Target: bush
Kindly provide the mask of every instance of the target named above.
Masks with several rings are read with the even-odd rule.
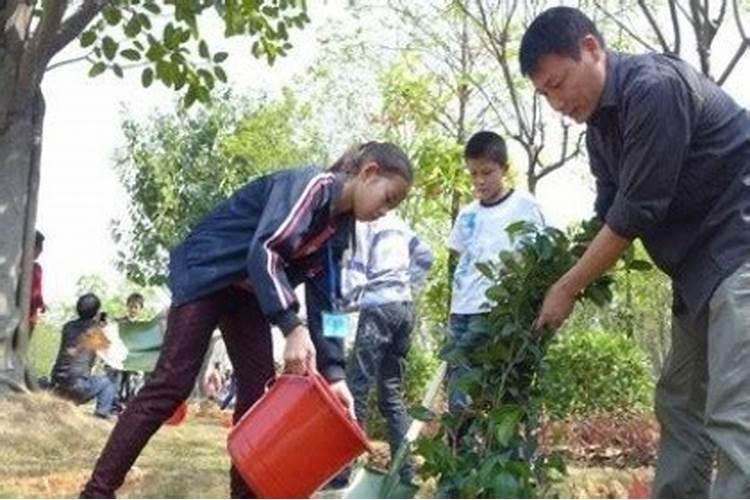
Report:
[[[621,334],[593,330],[572,330],[559,333],[555,342],[551,345],[545,360],[539,382],[542,403],[547,413],[553,418],[565,418],[572,414],[581,414],[599,411],[637,410],[649,408],[652,404],[653,384],[650,365],[647,357],[632,340]]]

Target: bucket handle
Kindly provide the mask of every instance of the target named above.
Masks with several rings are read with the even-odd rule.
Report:
[[[273,384],[275,383],[279,376],[292,377],[304,378],[309,377],[322,377],[319,372],[315,369],[311,370],[306,370],[304,374],[300,375],[295,374],[283,373],[283,372],[279,375],[274,375],[269,378],[265,384],[264,393],[269,391]]]

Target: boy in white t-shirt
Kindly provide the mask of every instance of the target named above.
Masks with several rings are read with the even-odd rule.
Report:
[[[465,145],[464,156],[471,177],[476,199],[459,212],[450,236],[449,248],[458,254],[458,262],[453,277],[451,310],[448,335],[448,345],[470,345],[486,325],[485,317],[491,308],[485,293],[492,283],[475,267],[478,262],[497,261],[500,251],[512,250],[513,244],[505,230],[508,225],[521,220],[544,226],[544,219],[537,203],[530,194],[506,188],[503,179],[508,169],[507,148],[504,140],[496,132],[482,131],[473,135]],[[470,365],[449,364],[448,381],[449,411],[458,415],[469,403],[468,395],[456,387],[459,379],[469,371]]]

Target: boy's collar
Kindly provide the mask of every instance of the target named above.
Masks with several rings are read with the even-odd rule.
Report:
[[[488,208],[496,206],[500,204],[506,200],[511,196],[515,189],[510,189],[496,200],[492,202],[486,202],[482,200],[478,200],[480,205],[480,206]]]

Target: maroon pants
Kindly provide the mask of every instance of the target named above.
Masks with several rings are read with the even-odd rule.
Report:
[[[266,382],[274,375],[272,344],[270,328],[254,296],[246,291],[230,287],[179,306],[172,306],[169,311],[167,329],[160,355],[154,371],[143,388],[120,416],[98,460],[90,478],[81,494],[82,498],[113,498],[115,492],[122,484],[127,473],[150,438],[191,393],[200,370],[214,330],[218,326],[222,333],[238,384],[237,398],[233,418],[235,423],[251,405],[263,394]],[[230,491],[233,498],[255,498],[253,494],[233,467],[230,471]]]

